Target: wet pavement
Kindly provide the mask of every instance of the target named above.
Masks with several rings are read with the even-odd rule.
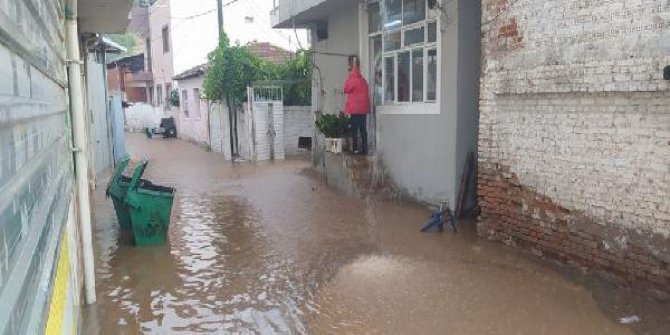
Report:
[[[98,303],[87,309],[84,318],[85,334],[259,333],[266,334],[625,334],[640,333],[661,334],[664,320],[652,324],[641,314],[647,328],[622,326],[614,318],[644,311],[645,300],[635,305],[605,284],[583,284],[516,250],[477,240],[470,222],[458,236],[450,233],[420,234],[418,230],[430,213],[417,205],[358,200],[339,194],[305,171],[310,163],[297,159],[274,163],[228,163],[216,154],[186,142],[144,138],[129,134],[128,145],[133,158],[150,158],[146,177],[156,183],[178,188],[167,246],[138,248],[131,245],[129,236],[119,230],[110,200],[104,197],[104,187],[99,187],[95,195],[95,239]]]

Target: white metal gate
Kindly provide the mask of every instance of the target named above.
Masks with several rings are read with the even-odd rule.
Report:
[[[252,119],[248,123],[251,128],[247,135],[251,138],[249,142],[251,159],[259,161],[270,160],[285,160],[284,125],[283,90],[280,85],[271,85],[258,84],[248,88],[249,108],[249,112],[247,117]]]

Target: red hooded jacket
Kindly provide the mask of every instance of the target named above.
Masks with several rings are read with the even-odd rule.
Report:
[[[370,111],[370,104],[369,87],[367,81],[363,77],[358,67],[354,66],[344,86],[344,92],[347,96],[346,104],[344,110],[345,114],[350,115],[368,114]]]

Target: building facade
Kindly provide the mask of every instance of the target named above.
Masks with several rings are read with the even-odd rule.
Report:
[[[279,0],[273,14],[274,27],[285,28],[296,26],[310,28],[312,33],[312,49],[315,66],[313,85],[313,111],[334,114],[343,110],[345,99],[343,84],[348,75],[348,59],[352,54],[359,57],[362,71],[370,86],[375,108],[368,120],[371,145],[377,158],[406,195],[417,200],[434,204],[447,201],[454,207],[457,202],[461,177],[465,168],[468,153],[476,152],[477,139],[479,60],[480,1],[464,1],[385,0],[381,1],[334,0]]]
[[[21,1],[1,0],[0,5],[0,328],[0,334],[77,334],[79,310],[82,301],[95,302],[95,288],[90,233],[89,180],[88,159],[91,147],[85,104],[87,93],[85,82],[94,80],[84,70],[86,62],[86,42],[98,32],[117,32],[125,30],[130,4],[122,1],[39,1],[31,0]],[[102,77],[102,67],[98,75]]]
[[[129,103],[150,102],[147,97],[149,84],[153,78],[151,74],[145,71],[145,59],[144,54],[140,54],[122,58],[106,65],[107,69],[107,88],[110,93],[121,95],[124,101]]]
[[[478,225],[480,236],[531,250],[535,253],[628,282],[666,290],[670,287],[670,124],[668,82],[663,79],[663,68],[670,63],[670,30],[666,23],[670,17],[670,5],[664,1],[521,1],[483,1],[483,58],[481,84],[479,143],[479,193],[482,212]]]
[[[199,144],[209,146],[210,140],[209,103],[202,95],[202,86],[206,69],[206,65],[199,65],[180,74],[173,79],[178,83],[179,101],[179,113],[178,132],[180,137]]]

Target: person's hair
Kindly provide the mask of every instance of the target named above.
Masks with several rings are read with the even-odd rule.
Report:
[[[359,67],[360,67],[360,61],[358,56],[356,55],[350,55],[348,58],[348,64],[350,68],[354,66]]]

